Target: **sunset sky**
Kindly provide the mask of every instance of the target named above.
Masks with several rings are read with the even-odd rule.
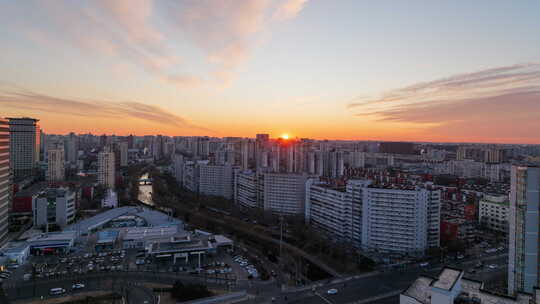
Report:
[[[175,0],[14,1],[0,0],[0,116],[28,116],[39,118],[46,133],[89,132],[95,133],[233,136],[253,136],[257,133],[284,134],[321,139],[360,139],[426,141],[540,143],[540,0],[374,1],[352,0]]]

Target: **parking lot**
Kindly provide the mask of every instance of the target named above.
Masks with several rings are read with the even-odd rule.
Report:
[[[200,266],[197,258],[191,258],[186,264],[183,259],[174,264],[171,258],[164,259],[146,257],[144,250],[132,249],[125,250],[113,250],[96,253],[79,250],[75,253],[60,255],[46,255],[30,256],[27,263],[16,268],[11,269],[9,273],[0,274],[0,278],[7,285],[11,285],[21,281],[56,279],[60,279],[65,276],[82,275],[92,273],[131,271],[166,272],[200,275],[211,277],[242,280],[249,279],[259,279],[259,272],[245,256],[239,255],[232,256],[229,252],[219,252],[218,254],[202,257]],[[72,282],[76,284],[85,282]]]

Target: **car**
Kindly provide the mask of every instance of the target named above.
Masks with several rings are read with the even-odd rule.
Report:
[[[457,255],[457,259],[461,259],[460,260],[464,258],[464,255]]]
[[[333,288],[334,289],[329,289],[327,292],[328,295],[334,295],[338,293],[338,290]]]
[[[496,269],[498,266],[495,264],[491,264],[487,266],[489,267],[488,268],[492,269]]]
[[[76,283],[72,285],[72,289],[80,289],[85,288],[85,284],[81,283]]]
[[[419,264],[421,267],[425,267],[429,266],[429,262],[423,262]]]

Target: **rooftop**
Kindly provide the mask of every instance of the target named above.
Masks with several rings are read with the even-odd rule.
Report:
[[[435,279],[425,276],[420,276],[407,288],[403,294],[407,296],[411,297],[422,303],[426,304],[430,303],[431,291],[430,285]]]
[[[15,197],[26,196],[31,196],[36,195],[46,188],[47,186],[47,182],[39,182],[41,183],[36,183],[32,185],[31,186],[21,190],[15,194]]]
[[[125,207],[114,208],[98,214],[90,218],[88,218],[73,224],[67,227],[66,230],[77,231],[88,231],[94,229],[98,229],[109,222],[119,217],[129,215],[141,218],[146,222],[146,226],[157,227],[165,227],[175,225],[182,227],[183,222],[179,220],[161,212],[141,207],[133,207],[127,206]]]
[[[29,241],[27,242],[48,241],[63,241],[68,240],[75,239],[76,235],[77,234],[73,231],[63,231],[65,232],[60,232],[44,233],[37,235],[33,236],[27,240]]]
[[[164,227],[142,227],[128,228],[125,233],[124,240],[134,240],[153,237],[166,236],[170,236],[176,234],[179,230],[177,224],[172,226]]]
[[[432,281],[432,286],[438,288],[446,290],[451,290],[455,284],[459,279],[463,271],[455,269],[449,268],[444,268],[439,275],[437,280],[433,282]]]

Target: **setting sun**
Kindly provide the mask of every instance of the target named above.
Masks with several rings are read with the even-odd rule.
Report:
[[[289,138],[289,135],[288,134],[284,134],[280,137],[286,140],[290,139]]]

